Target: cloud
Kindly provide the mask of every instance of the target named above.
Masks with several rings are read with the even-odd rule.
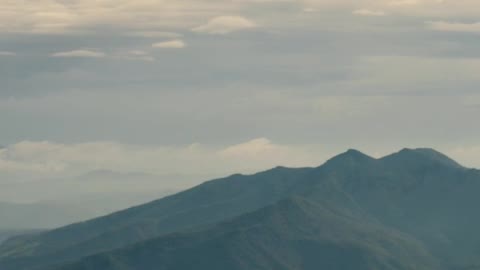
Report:
[[[0,151],[0,173],[26,173],[47,175],[74,175],[78,173],[104,169],[125,172],[135,171],[162,174],[174,174],[178,173],[195,174],[210,174],[214,172],[225,174],[239,172],[252,172],[280,165],[300,166],[317,165],[319,154],[312,155],[308,149],[297,146],[282,145],[276,144],[265,138],[259,138],[243,143],[224,147],[195,144],[183,146],[152,146],[130,145],[113,142],[94,142],[75,144],[63,144],[45,141],[41,142],[25,141],[10,145]]]
[[[96,26],[112,26],[122,29],[136,29],[140,31],[149,31],[161,29],[181,28],[188,29],[194,25],[211,16],[215,16],[219,12],[228,12],[239,9],[239,7],[244,5],[240,2],[200,0],[186,0],[182,1],[174,0],[157,1],[145,0],[120,0],[114,1],[80,0],[65,1],[47,0],[29,1],[25,3],[13,0],[1,0],[0,5],[0,32],[41,33],[58,33],[90,31]]]
[[[131,51],[123,52],[119,52],[112,56],[117,59],[131,60],[138,61],[143,61],[152,62],[156,60],[156,59],[147,52],[142,50],[129,50]]]
[[[335,149],[320,145],[294,145],[274,143],[267,138],[257,138],[252,140],[238,144],[223,146],[206,145],[197,143],[181,146],[154,146],[134,145],[105,141],[71,144],[64,144],[45,141],[25,141],[10,145],[0,150],[0,175],[25,176],[29,175],[34,178],[75,176],[86,172],[100,170],[109,170],[126,173],[134,171],[163,175],[173,174],[198,175],[225,175],[233,173],[250,173],[271,168],[277,166],[302,167],[319,165],[332,156],[346,149]],[[479,166],[477,161],[480,156],[480,147],[468,145],[447,146],[439,149],[468,166]],[[399,149],[378,145],[372,148],[380,151],[369,150],[378,157]]]
[[[428,1],[416,0],[396,0],[389,2],[389,5],[394,6],[408,6],[417,5],[423,2],[427,2]],[[439,0],[438,3],[441,3],[442,0]]]
[[[387,14],[383,11],[379,10],[359,9],[352,12],[354,15],[367,16],[384,16]]]
[[[254,28],[258,26],[254,22],[246,18],[239,16],[219,16],[221,17],[216,17],[210,20],[206,24],[193,28],[192,31],[200,33],[219,34],[227,34],[236,31]]]
[[[17,54],[13,52],[7,51],[0,51],[0,57],[5,56],[16,56]]]
[[[150,31],[137,31],[128,33],[127,35],[131,36],[140,37],[159,38],[179,38],[183,36],[182,34],[173,32],[157,31],[152,30]]]
[[[480,22],[470,23],[459,23],[455,22],[437,21],[431,21],[433,22],[428,22],[426,23],[428,28],[438,31],[460,32],[480,33]]]
[[[71,51],[59,52],[51,54],[52,57],[56,57],[75,58],[102,58],[106,56],[106,54],[102,52],[98,51],[86,50],[75,50]]]
[[[241,144],[230,146],[220,152],[221,155],[227,157],[235,157],[244,158],[249,157],[247,158],[257,157],[260,155],[265,155],[274,154],[277,152],[284,150],[282,146],[273,144],[269,139],[265,138],[258,138]]]
[[[150,62],[155,61],[155,58],[145,51],[141,50],[137,50],[133,50],[125,51],[119,51],[108,55],[104,52],[91,50],[76,50],[63,52],[59,52],[51,54],[51,57],[72,58],[103,58],[108,57],[112,59],[134,60],[141,61],[146,61]]]
[[[368,10],[377,11],[382,11],[390,15],[396,15],[422,18],[465,18],[465,19],[478,17],[480,14],[480,2],[476,0],[451,1],[447,0],[301,0],[303,7],[307,7],[326,12],[331,11],[336,11],[361,10],[368,6]]]
[[[153,49],[154,48],[167,49],[181,49],[186,47],[187,45],[184,41],[179,39],[174,39],[176,40],[172,40],[160,42],[152,44]]]
[[[167,34],[171,31],[184,31],[192,28],[199,32],[216,33],[226,33],[237,30],[255,27],[255,23],[241,16],[245,14],[256,15],[266,21],[264,25],[282,24],[290,16],[307,11],[327,12],[332,11],[350,12],[354,10],[360,10],[366,6],[375,13],[380,10],[392,15],[396,14],[413,16],[442,18],[446,17],[473,18],[480,16],[480,2],[476,0],[448,1],[444,0],[286,0],[278,1],[266,0],[222,1],[200,0],[165,0],[161,1],[143,0],[120,0],[114,1],[80,0],[63,1],[47,0],[30,1],[26,2],[11,0],[2,0],[0,4],[0,33],[27,33],[44,34],[87,33],[97,31],[103,27],[122,31],[128,35],[147,37],[160,37],[179,38],[175,35]],[[240,14],[237,16],[222,16],[222,14]],[[215,18],[206,24],[200,25],[210,18]]]

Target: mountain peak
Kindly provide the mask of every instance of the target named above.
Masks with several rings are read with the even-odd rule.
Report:
[[[345,153],[345,154],[356,155],[365,155],[365,154],[358,150],[354,149],[348,149]]]
[[[446,155],[442,153],[431,148],[405,148],[400,151],[382,158],[382,160],[387,161],[392,161],[407,160],[411,162],[420,163],[425,163],[425,162],[441,164],[446,166],[458,168],[462,168],[464,167]]]
[[[366,154],[358,150],[354,149],[348,149],[347,151],[337,156],[338,157],[348,157],[358,159],[373,159],[373,158]]]
[[[369,162],[375,159],[357,150],[354,149],[350,149],[345,152],[334,157],[327,161],[328,164],[335,163],[342,163],[342,164],[346,163],[350,163],[355,162],[353,163],[361,162],[359,163],[365,162]]]
[[[416,153],[434,155],[432,154],[439,155],[443,155],[443,154],[436,150],[432,148],[404,148],[398,152],[403,153]]]

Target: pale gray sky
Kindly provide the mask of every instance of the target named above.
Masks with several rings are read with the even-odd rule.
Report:
[[[277,165],[298,166],[317,166],[330,156],[348,148],[357,148],[377,157],[404,147],[433,147],[450,155],[468,166],[480,167],[480,89],[480,2],[476,0],[165,0],[59,0],[21,1],[0,0],[0,146],[0,177],[16,179],[72,176],[99,169],[158,174],[219,175],[237,172],[251,172]]]

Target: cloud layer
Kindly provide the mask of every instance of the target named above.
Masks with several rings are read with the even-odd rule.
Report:
[[[94,31],[97,26],[104,26],[132,30],[139,33],[160,32],[164,29],[193,29],[198,32],[217,33],[224,33],[239,29],[251,28],[257,25],[250,20],[245,18],[241,15],[259,9],[257,18],[268,19],[271,23],[280,23],[286,18],[285,14],[300,13],[306,10],[322,12],[337,12],[352,13],[363,15],[381,15],[385,13],[396,15],[439,17],[452,18],[450,17],[471,18],[480,15],[480,3],[475,0],[456,1],[452,0],[362,0],[358,1],[348,0],[307,0],[261,1],[256,0],[240,1],[172,0],[161,1],[133,0],[102,1],[86,0],[60,1],[48,0],[30,1],[26,3],[10,0],[0,2],[0,32],[7,33],[17,32],[30,33],[57,33],[74,32],[78,33]],[[262,14],[266,7],[276,11],[273,17],[267,12]],[[205,21],[209,22],[202,25]]]
[[[432,22],[427,22],[427,24],[431,29],[439,31],[460,32],[480,33],[480,22],[470,23],[446,22],[448,21],[434,21]]]
[[[185,42],[181,40],[177,39],[175,40],[164,41],[152,44],[153,49],[154,48],[167,49],[181,49],[186,47],[187,46]]]
[[[239,172],[252,172],[280,165],[299,166],[314,165],[324,160],[325,156],[315,156],[303,147],[282,145],[276,144],[265,138],[260,138],[243,143],[224,147],[195,144],[184,146],[162,146],[150,147],[138,145],[129,145],[113,142],[98,142],[75,144],[62,144],[50,142],[41,142],[25,141],[12,145],[0,150],[0,173],[45,176],[70,176],[86,172],[98,170],[110,170],[127,172],[138,171],[159,174],[175,174],[179,173],[200,175],[209,174],[225,174]]]
[[[219,16],[221,17],[216,17],[212,19],[205,24],[199,26],[192,29],[192,31],[201,33],[218,34],[227,34],[236,31],[254,28],[257,26],[254,22],[246,18],[238,16]]]
[[[251,173],[279,166],[301,167],[318,166],[334,155],[339,154],[342,150],[320,145],[288,145],[276,144],[265,138],[259,138],[239,144],[227,146],[219,146],[196,144],[181,146],[155,146],[129,145],[113,142],[96,142],[76,144],[62,144],[50,142],[40,142],[26,141],[11,145],[0,150],[0,175],[9,175],[11,181],[17,177],[29,177],[33,179],[71,177],[93,171],[142,172],[160,175],[175,175],[179,173],[198,176],[198,182],[206,179],[199,179],[204,175],[213,175],[222,176],[234,173]],[[466,146],[455,146],[445,149],[446,153],[468,166],[480,166],[480,163],[474,163],[480,155],[479,147]],[[369,153],[377,158],[400,149],[379,148],[378,152]]]
[[[102,52],[89,50],[75,50],[71,51],[59,52],[51,54],[52,57],[65,57],[69,58],[73,57],[86,58],[102,58],[106,56],[106,54]]]
[[[354,16],[355,15],[368,16],[386,16],[386,13],[384,11],[378,10],[360,9],[353,11]]]
[[[370,153],[385,153],[407,146],[430,146],[449,153],[458,153],[458,158],[467,165],[475,165],[480,127],[476,124],[480,109],[478,95],[480,60],[478,45],[480,2],[476,0],[239,0],[230,1],[210,0],[80,0],[58,1],[54,0],[20,1],[0,0],[0,103],[1,143],[0,172],[36,175],[72,174],[95,169],[129,170],[158,173],[189,170],[193,174],[212,173],[248,172],[278,165],[302,166],[319,164],[329,155],[351,148],[360,148]]]

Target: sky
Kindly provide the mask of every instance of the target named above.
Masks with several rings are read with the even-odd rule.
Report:
[[[448,154],[466,166],[480,168],[480,83],[480,1],[474,0],[145,0],[0,0],[0,177],[5,181],[29,181],[52,178],[72,177],[93,171],[106,170],[123,173],[137,172],[149,174],[198,176],[198,180],[235,173],[250,173],[279,165],[297,167],[319,165],[332,156],[353,147],[376,157],[408,147],[431,147]]]

